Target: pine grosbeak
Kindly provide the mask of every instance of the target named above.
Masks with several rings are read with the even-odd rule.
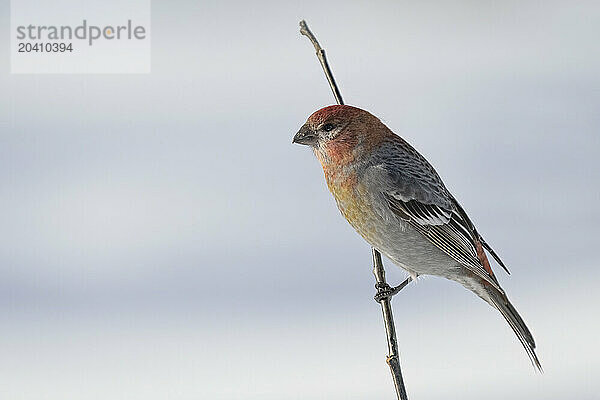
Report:
[[[423,156],[404,140],[395,134],[377,118],[368,112],[351,106],[336,105],[323,108],[312,114],[294,137],[293,142],[310,146],[323,167],[326,182],[342,214],[352,226],[367,242],[409,273],[413,279],[420,275],[440,276],[457,282],[477,295],[499,311],[509,324],[524,347],[534,366],[541,371],[541,365],[536,355],[533,336],[499,284],[490,266],[485,250],[504,268],[504,264],[478,232],[462,207],[447,189],[435,170]]]

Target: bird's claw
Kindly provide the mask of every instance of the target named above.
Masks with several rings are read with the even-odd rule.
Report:
[[[391,287],[386,283],[376,283],[375,287],[377,291],[374,297],[375,302],[380,302],[382,301],[390,298],[395,294],[393,288]]]
[[[401,291],[413,278],[409,277],[403,282],[399,285],[394,287],[389,286],[387,283],[375,283],[375,287],[377,291],[374,297],[375,302],[380,302],[387,299],[391,299],[395,295]]]

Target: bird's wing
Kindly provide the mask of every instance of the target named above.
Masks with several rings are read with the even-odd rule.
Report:
[[[394,141],[384,143],[376,152],[375,163],[370,169],[370,178],[376,180],[390,210],[396,215],[404,220],[446,254],[500,290],[498,283],[492,271],[482,246],[482,240],[464,211],[448,191],[434,168],[411,146],[397,136]]]

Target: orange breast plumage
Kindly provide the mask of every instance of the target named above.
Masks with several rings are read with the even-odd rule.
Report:
[[[374,243],[378,242],[378,228],[382,226],[378,221],[378,217],[368,200],[369,196],[366,187],[359,181],[356,172],[344,174],[329,173],[325,170],[326,179],[329,190],[333,195],[339,209],[344,217],[358,233],[370,243]]]

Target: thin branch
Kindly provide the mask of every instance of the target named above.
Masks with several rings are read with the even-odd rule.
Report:
[[[316,53],[332,91],[337,103],[343,105],[344,103],[341,94],[333,76],[333,74],[329,66],[324,49],[322,49],[313,33],[309,30],[308,26],[303,19],[300,23],[300,33],[305,36],[307,36],[312,43],[315,49]]]
[[[386,330],[388,346],[388,355],[386,360],[392,374],[398,400],[408,400],[401,372],[397,340],[391,304],[391,296],[379,300],[381,307]],[[342,97],[326,58],[325,50],[321,48],[316,38],[309,28],[306,22],[303,19],[300,23],[300,33],[308,38],[312,42],[321,65],[328,81],[337,103],[341,105],[344,104]],[[373,270],[376,280],[376,288],[390,288],[385,279],[385,272],[380,253],[374,248],[372,248],[373,262]],[[403,285],[410,281],[408,280]]]
[[[394,321],[393,316],[391,302],[391,297],[386,297],[379,301],[381,305],[384,322],[386,330],[388,347],[388,355],[386,361],[391,371],[398,400],[406,400],[408,399],[401,371],[398,347]],[[373,266],[373,273],[376,279],[376,287],[388,287],[385,277],[385,272],[382,261],[381,254],[374,248],[372,248]],[[402,285],[405,285],[410,281],[408,280]]]

